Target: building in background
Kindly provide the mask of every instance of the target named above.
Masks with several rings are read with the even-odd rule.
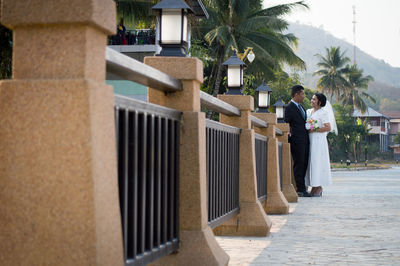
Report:
[[[355,109],[353,113],[353,117],[360,118],[363,122],[367,119],[369,131],[369,143],[379,143],[380,151],[385,152],[389,151],[389,141],[390,121],[389,117],[375,110],[369,107],[365,113],[361,113],[361,110]]]
[[[400,161],[400,144],[396,143],[394,143],[394,137],[398,134],[400,134],[400,111],[382,111],[382,113],[390,118],[389,140],[389,142],[390,147],[393,151],[393,159],[399,161]]]

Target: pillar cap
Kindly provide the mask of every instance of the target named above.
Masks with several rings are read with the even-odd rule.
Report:
[[[115,2],[112,0],[32,0],[21,1],[9,0],[2,0],[1,13],[0,18],[2,24],[12,29],[19,27],[37,25],[52,25],[73,24],[92,25],[107,34],[116,34],[116,9]]]
[[[282,131],[284,132],[288,132],[290,131],[290,127],[288,123],[279,123],[275,126],[278,128]]]
[[[254,99],[252,96],[246,95],[224,95],[221,94],[217,95],[217,98],[222,100],[238,108],[239,110],[244,111],[254,111]]]
[[[201,60],[197,58],[193,57],[173,57],[153,56],[149,56],[144,58],[144,63],[153,67],[177,79],[184,80],[196,80],[202,83],[203,81],[203,65]]]
[[[269,124],[274,125],[278,124],[277,123],[277,117],[275,113],[252,113],[252,115],[260,119],[261,119]]]

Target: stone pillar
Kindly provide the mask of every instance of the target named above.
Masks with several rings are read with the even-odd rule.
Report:
[[[278,136],[278,140],[282,142],[282,161],[283,159],[282,166],[282,192],[286,198],[288,202],[294,203],[298,201],[298,196],[296,191],[293,185],[291,180],[292,170],[292,161],[290,149],[290,145],[288,142],[288,134],[290,130],[289,124],[285,123],[279,123],[275,126],[283,132],[283,136]]]
[[[203,81],[203,66],[201,61],[196,58],[168,57],[157,57],[145,57],[145,63],[157,69],[178,79],[182,80],[183,90],[175,93],[165,93],[149,88],[148,96],[149,102],[179,110],[183,112],[180,134],[180,159],[179,164],[180,168],[179,179],[179,227],[180,247],[177,253],[172,254],[157,261],[153,265],[228,265],[229,257],[217,242],[211,229],[208,225],[206,179],[206,134],[205,113],[201,112],[200,97],[200,86]]]
[[[267,185],[267,199],[264,203],[265,211],[269,214],[287,214],[289,211],[289,204],[281,190],[280,183],[279,160],[278,144],[278,140],[275,135],[275,130],[277,122],[276,114],[268,113],[253,113],[253,115],[267,122],[268,124],[268,128],[262,129],[256,129],[257,133],[264,135],[268,137],[268,162]]]
[[[254,107],[254,99],[250,96],[226,95],[218,95],[218,98],[240,109],[241,113],[241,117],[232,116],[232,117],[220,114],[220,122],[229,125],[241,128],[240,143],[239,183],[239,200],[240,214],[214,229],[214,232],[218,235],[262,236],[268,235],[271,227],[272,222],[266,214],[261,205],[257,197],[257,184],[255,152],[255,140],[254,131],[251,127],[250,115]]]
[[[115,3],[111,0],[63,0],[59,1],[47,0],[2,0],[1,23],[13,30],[13,79],[0,82],[0,232],[0,260],[2,265],[124,265],[117,175],[113,88],[105,85],[105,52],[107,35],[115,32]]]

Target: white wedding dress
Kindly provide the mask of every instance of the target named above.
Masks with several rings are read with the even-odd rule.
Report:
[[[327,137],[328,132],[319,133],[314,131],[313,133],[309,133],[310,147],[308,166],[306,173],[305,180],[305,185],[308,186],[315,187],[329,185],[332,183],[331,176],[331,172],[329,154],[329,150],[328,146]],[[313,113],[312,114],[313,109],[307,109],[307,118],[311,118],[317,121],[317,126],[322,128],[324,123],[330,123],[329,118],[328,112],[323,108],[321,108]]]

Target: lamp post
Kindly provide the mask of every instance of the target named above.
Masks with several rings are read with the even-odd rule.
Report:
[[[266,84],[264,80],[263,83],[258,87],[257,87],[255,91],[256,91],[258,100],[258,112],[265,113],[269,113],[268,109],[270,105],[270,95],[272,91]]]
[[[186,50],[188,46],[188,20],[187,16],[189,12],[192,13],[192,9],[182,0],[163,0],[151,8],[159,11],[159,43],[162,49],[157,56],[171,56],[186,57]]]
[[[275,108],[275,112],[277,116],[278,123],[284,123],[284,111],[285,113],[286,104],[283,103],[281,99],[280,99],[273,105]]]
[[[232,50],[235,51],[239,59],[241,59],[243,62],[247,56],[248,61],[251,63],[253,62],[255,58],[255,53],[254,55],[253,48],[251,47],[247,47],[244,51],[243,53],[239,53],[237,49],[232,46]]]
[[[225,94],[234,95],[242,95],[241,89],[243,85],[243,82],[244,68],[247,67],[245,63],[240,59],[237,56],[236,52],[234,52],[234,53],[228,60],[223,63],[223,65],[227,66],[227,82],[228,92]]]

